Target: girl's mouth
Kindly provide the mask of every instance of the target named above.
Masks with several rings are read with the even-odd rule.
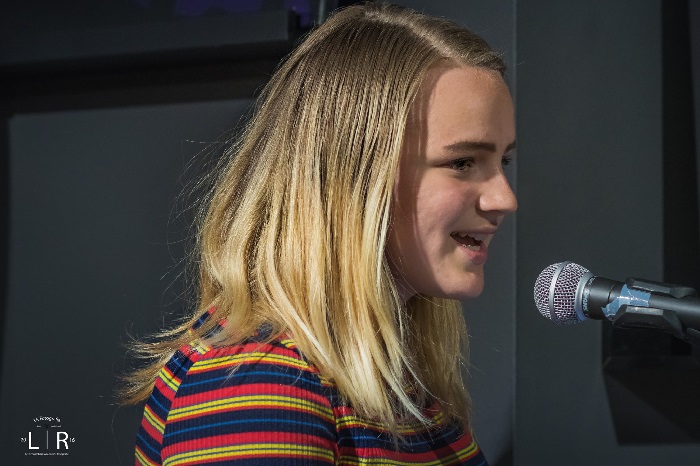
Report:
[[[488,235],[483,234],[461,233],[453,233],[451,236],[458,242],[465,247],[470,250],[475,251],[480,251],[482,247],[482,244]]]

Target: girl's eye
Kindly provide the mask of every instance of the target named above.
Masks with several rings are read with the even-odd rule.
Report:
[[[511,156],[503,156],[501,162],[502,166],[505,167],[511,165],[512,161],[513,160]]]
[[[460,171],[464,171],[469,168],[471,168],[474,164],[474,159],[472,158],[461,158],[463,159],[458,159],[451,162],[450,164],[450,168]]]

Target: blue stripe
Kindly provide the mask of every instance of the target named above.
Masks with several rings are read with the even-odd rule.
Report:
[[[188,432],[210,428],[228,425],[242,424],[249,423],[268,422],[276,424],[281,424],[283,423],[295,425],[301,425],[314,428],[322,428],[318,424],[314,424],[309,422],[285,420],[281,419],[261,419],[249,419],[201,425],[168,433],[164,435],[164,438]],[[325,428],[320,430],[326,430]]]
[[[150,404],[150,402],[152,402],[162,409],[165,413],[167,415],[170,408],[170,407],[167,408],[158,401],[154,394],[152,394],[148,404]]]
[[[214,378],[209,378],[205,380],[196,382],[182,382],[179,388],[186,387],[190,387],[225,380],[232,380],[239,377],[246,376],[269,376],[277,378],[288,378],[297,380],[301,380],[314,386],[323,387],[322,383],[312,378],[305,378],[301,379],[298,375],[293,375],[285,373],[270,371],[266,372],[256,371],[247,371],[243,372],[239,370],[230,375]],[[254,383],[262,383],[256,380]]]
[[[137,441],[137,446],[144,446],[148,448],[151,452],[155,453],[156,457],[156,458],[160,458],[160,451],[154,449],[147,441],[142,435],[142,432],[146,433],[140,429],[137,435],[137,440],[138,440],[142,441],[140,442]],[[150,436],[148,437],[152,439]]]
[[[165,366],[171,371],[174,376],[179,373],[183,368],[186,375],[193,362],[178,349],[173,355],[169,362]],[[185,368],[185,365],[189,362],[189,366]]]
[[[379,435],[353,435],[347,438],[353,442],[357,440],[368,440],[372,442],[380,441],[393,447],[393,439],[387,438],[390,434],[384,432],[380,432]],[[412,448],[416,446],[423,445],[423,446],[430,445],[430,446],[434,445],[434,440],[419,440],[412,437],[417,437],[421,434],[411,436],[407,436],[406,439],[405,446]],[[456,439],[453,435],[457,428],[454,428],[450,431],[446,431],[439,433],[441,434],[439,440],[447,442],[448,444],[452,444]],[[348,429],[351,430],[359,429],[364,430],[364,428],[354,427]],[[341,444],[343,439],[339,439],[339,443]],[[426,453],[424,451],[416,453]]]

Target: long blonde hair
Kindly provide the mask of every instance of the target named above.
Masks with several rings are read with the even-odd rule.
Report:
[[[226,164],[218,176],[199,218],[195,256],[198,264],[198,306],[180,326],[161,333],[159,343],[137,345],[136,349],[150,358],[150,365],[130,376],[122,398],[125,403],[137,403],[148,398],[159,369],[178,347],[206,334],[223,317],[227,323],[211,343],[219,345],[239,344],[264,323],[271,325],[274,336],[287,332],[305,357],[329,379],[360,416],[381,421],[391,430],[410,419],[428,422],[419,408],[430,400],[439,400],[446,415],[468,424],[469,399],[461,378],[461,359],[466,343],[465,325],[459,302],[418,295],[402,303],[384,252],[391,223],[391,199],[408,116],[427,70],[445,61],[504,72],[503,60],[479,37],[452,22],[395,6],[372,3],[340,10],[311,33],[281,65],[263,91],[250,121],[226,154]],[[203,311],[214,307],[215,315],[193,333],[191,327]]]

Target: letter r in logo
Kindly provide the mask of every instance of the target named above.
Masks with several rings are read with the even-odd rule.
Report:
[[[61,449],[60,448],[60,443],[64,443],[65,449],[69,449],[67,441],[68,437],[68,436],[67,432],[57,432],[56,447],[57,450]]]

